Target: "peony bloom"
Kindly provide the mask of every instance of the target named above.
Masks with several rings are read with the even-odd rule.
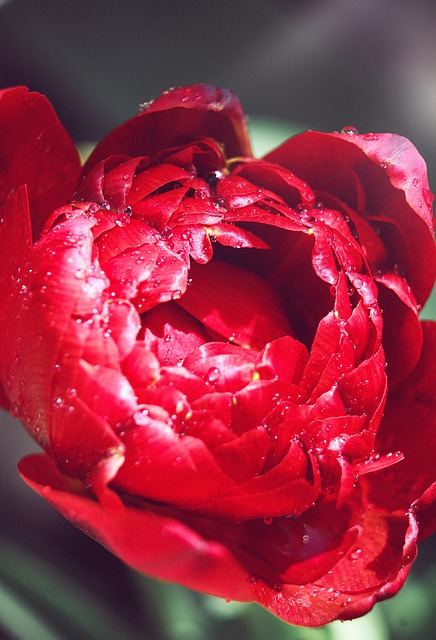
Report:
[[[392,134],[321,133],[310,131],[297,135],[261,160],[252,157],[243,112],[234,94],[203,84],[165,92],[99,144],[82,168],[73,145],[46,99],[19,87],[0,92],[1,313],[0,368],[3,401],[46,452],[22,459],[19,470],[26,482],[72,522],[134,568],[149,575],[229,599],[258,602],[288,622],[310,626],[363,615],[378,601],[394,595],[405,581],[417,551],[417,542],[435,531],[436,456],[436,324],[419,322],[418,315],[434,284],[436,264],[431,203],[424,162],[409,141]]]

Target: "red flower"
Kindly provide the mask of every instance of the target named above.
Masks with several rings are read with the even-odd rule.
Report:
[[[135,568],[150,575],[230,599],[258,602],[289,622],[311,626],[359,616],[401,588],[415,556],[417,540],[435,529],[436,379],[436,333],[434,323],[420,325],[417,313],[434,284],[436,261],[430,196],[424,163],[411,144],[397,135],[308,132],[298,135],[260,161],[252,157],[243,114],[234,95],[202,84],[167,92],[100,143],[82,169],[70,141],[45,98],[19,87],[0,92],[0,172],[2,289],[0,370],[5,403],[46,451],[20,462],[22,477],[73,522]]]

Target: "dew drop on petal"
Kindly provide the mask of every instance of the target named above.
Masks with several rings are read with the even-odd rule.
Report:
[[[374,141],[378,140],[378,136],[373,133],[368,133],[364,135],[363,138],[366,141]]]
[[[144,101],[139,103],[138,108],[139,111],[143,111],[145,110],[152,104],[153,100],[147,100],[149,101]]]
[[[86,277],[87,273],[87,272],[86,268],[78,268],[75,273],[75,278],[79,279],[83,279]]]
[[[126,227],[130,222],[130,215],[125,214],[121,214],[116,217],[115,222],[119,227]]]
[[[357,128],[351,125],[347,125],[341,130],[341,134],[353,135],[357,135],[358,133],[358,132]]]
[[[265,525],[271,525],[273,521],[273,518],[271,517],[265,517],[263,520]]]
[[[357,560],[361,554],[362,553],[362,549],[360,548],[356,548],[351,552],[350,557],[351,560]]]
[[[10,412],[13,417],[18,418],[20,417],[20,410],[18,404],[16,402],[11,405]]]
[[[211,367],[206,373],[206,381],[211,384],[215,383],[219,380],[220,376],[220,370],[216,367]]]

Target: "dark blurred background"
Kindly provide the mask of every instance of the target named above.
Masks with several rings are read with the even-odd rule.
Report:
[[[272,117],[323,130],[337,130],[350,123],[363,131],[395,131],[412,139],[428,160],[432,173],[436,173],[436,5],[433,0],[243,0],[36,0],[9,0],[0,11],[0,82],[3,86],[23,83],[48,95],[66,126],[76,140],[94,140],[137,111],[137,103],[157,96],[163,88],[196,82],[208,82],[233,89],[239,96],[248,115]]]
[[[215,0],[0,0],[0,87],[23,84],[48,96],[75,142],[98,140],[115,126],[136,113],[139,103],[157,96],[164,88],[203,81],[235,90],[253,124],[277,121],[274,131],[291,127],[336,130],[352,124],[360,131],[394,131],[411,139],[428,162],[431,186],[436,189],[436,3],[432,0]],[[2,412],[1,419],[0,480],[1,534],[20,549],[25,549],[78,582],[124,620],[127,627],[154,638],[162,637],[155,614],[147,611],[142,592],[147,591],[145,601],[150,602],[150,586],[138,588],[137,579],[114,558],[69,525],[19,481],[15,468],[20,456],[36,448],[14,420]],[[434,617],[429,608],[435,600],[434,544],[424,544],[407,597],[380,610],[377,635],[373,628],[366,637],[376,640],[411,638],[426,640]],[[168,632],[165,637],[196,639],[194,629]],[[252,638],[242,624],[238,632],[239,639]],[[347,637],[335,630],[331,638]],[[233,638],[228,627],[224,638]],[[399,609],[404,615],[395,623]],[[312,636],[299,634],[301,640]]]

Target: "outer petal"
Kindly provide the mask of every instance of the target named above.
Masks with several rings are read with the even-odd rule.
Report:
[[[1,293],[0,302],[0,310],[7,304],[11,288],[16,280],[19,268],[24,262],[31,247],[31,228],[27,190],[25,185],[21,186],[8,197],[2,209],[2,216],[0,220],[0,289]]]
[[[113,154],[124,153],[133,156],[148,155],[152,157],[161,151],[181,143],[188,144],[193,141],[210,138],[215,139],[225,146],[226,157],[251,155],[251,151],[244,114],[237,98],[231,91],[225,89],[221,90],[207,84],[197,84],[168,91],[152,102],[139,114],[110,133],[96,148],[88,160],[84,168],[85,174],[98,162]]]
[[[1,326],[5,318],[4,309],[8,304],[10,292],[14,285],[20,279],[19,270],[31,247],[31,228],[26,187],[22,185],[7,198],[2,210],[2,216],[0,220],[0,289],[1,293],[0,300],[0,334],[4,332]],[[7,409],[11,406],[2,384],[0,384],[0,405]],[[5,356],[3,348],[0,352],[0,360]]]
[[[124,505],[114,493],[108,490],[104,500],[100,503],[84,492],[80,485],[58,472],[52,461],[47,456],[33,455],[22,460],[19,468],[24,480],[47,500],[70,521],[106,547],[125,562],[136,569],[156,578],[176,582],[200,591],[227,598],[244,601],[252,601],[252,596],[247,571],[222,543],[206,538],[178,520],[176,515],[161,515],[139,508]]]
[[[290,169],[305,180],[319,193],[331,194],[346,204],[373,219],[382,214],[401,230],[402,238],[393,244],[394,236],[384,238],[385,245],[391,253],[391,265],[397,263],[405,270],[407,279],[419,303],[423,304],[429,295],[434,282],[436,267],[436,254],[433,238],[434,223],[431,210],[432,198],[427,180],[425,163],[413,145],[406,139],[393,134],[361,135],[352,136],[308,131],[291,138],[280,147],[268,155],[267,159]],[[359,203],[359,192],[355,185],[354,174],[365,190],[365,203]]]
[[[0,205],[13,190],[24,184],[27,184],[34,238],[38,237],[49,214],[69,198],[74,189],[80,173],[80,163],[77,151],[47,99],[41,94],[30,92],[23,86],[0,91]]]
[[[401,588],[410,570],[412,562],[416,554],[416,541],[417,527],[412,517],[408,527],[408,519],[385,516],[380,512],[373,510],[364,517],[359,528],[359,534],[343,556],[322,578],[307,584],[287,584],[279,585],[275,588],[268,588],[260,579],[255,585],[256,600],[277,615],[290,623],[310,627],[323,625],[333,620],[346,620],[361,616],[368,612],[377,602],[393,596]],[[319,559],[315,557],[311,560],[316,564]]]
[[[423,323],[424,335],[424,344],[420,360],[415,370],[396,392],[395,396],[388,399],[385,414],[379,430],[376,448],[382,455],[401,451],[405,458],[395,466],[365,477],[371,501],[390,510],[407,510],[413,507],[423,511],[418,515],[421,540],[436,531],[436,469],[435,465],[436,449],[436,322]]]
[[[81,217],[59,225],[36,244],[23,268],[23,283],[17,282],[7,310],[5,323],[1,336],[3,357],[0,361],[0,376],[15,411],[31,429],[34,437],[44,446],[48,445],[50,419],[57,396],[63,396],[67,388],[74,388],[75,367],[82,357],[93,365],[114,366],[118,361],[118,350],[111,337],[105,337],[103,330],[93,318],[102,308],[102,292],[107,285],[107,279],[92,261],[92,228],[94,221]]]
[[[373,250],[372,244],[364,247],[374,277],[382,284],[379,301],[384,313],[385,333],[384,344],[387,354],[391,384],[411,371],[417,362],[422,344],[417,312],[428,296],[434,283],[436,271],[436,258],[431,211],[432,196],[428,188],[425,163],[411,143],[402,137],[391,134],[345,135],[308,131],[292,138],[267,156],[267,160],[285,166],[311,185],[320,201],[333,198],[355,211],[377,231],[387,251],[387,255]],[[396,299],[395,293],[399,294],[401,303]]]

